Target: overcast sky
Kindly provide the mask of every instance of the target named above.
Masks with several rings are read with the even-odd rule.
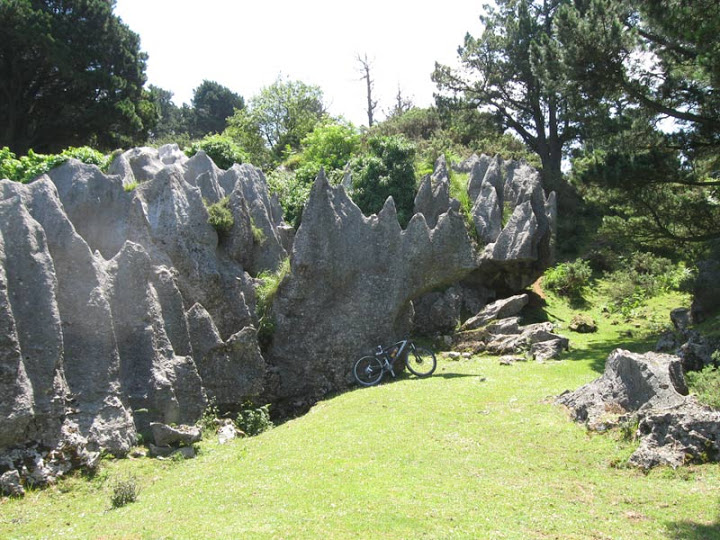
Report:
[[[257,0],[250,2],[239,0],[117,0],[115,13],[141,37],[141,47],[149,56],[147,70],[148,82],[173,92],[176,104],[190,103],[193,90],[205,79],[217,81],[248,100],[262,88],[273,83],[279,75],[321,87],[332,115],[342,115],[357,125],[367,125],[365,85],[361,80],[356,56],[366,54],[373,66],[372,77],[375,81],[375,93],[379,101],[380,119],[393,104],[398,88],[418,106],[431,105],[435,86],[429,78],[436,62],[455,64],[459,47],[467,31],[476,36],[483,30],[478,18],[485,2],[481,0],[449,0],[428,4],[407,0],[330,1],[326,0]]]

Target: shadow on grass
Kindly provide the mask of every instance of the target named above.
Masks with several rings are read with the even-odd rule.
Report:
[[[720,539],[720,510],[713,524],[702,524],[690,521],[667,522],[667,537],[679,540],[701,540]]]
[[[566,333],[565,335],[570,338],[570,351],[563,354],[560,358],[561,360],[582,361],[590,360],[590,368],[594,371],[600,373],[604,372],[606,359],[613,350],[620,348],[636,353],[642,353],[654,350],[654,345],[658,338],[650,338],[633,340],[633,338],[627,338],[611,339],[590,343],[585,345],[581,348],[573,348],[572,343],[572,333]]]
[[[432,375],[432,377],[435,377],[447,379],[461,378],[470,377],[476,377],[483,378],[483,376],[478,374],[472,374],[452,373],[437,373]]]

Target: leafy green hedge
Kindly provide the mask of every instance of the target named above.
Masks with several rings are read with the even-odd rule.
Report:
[[[30,182],[39,176],[46,173],[71,158],[77,159],[87,164],[97,165],[103,172],[107,169],[113,156],[104,154],[89,147],[70,147],[64,150],[59,154],[52,154],[48,155],[35,153],[33,150],[29,150],[27,155],[19,158],[7,147],[3,147],[0,151],[0,177],[24,183]]]

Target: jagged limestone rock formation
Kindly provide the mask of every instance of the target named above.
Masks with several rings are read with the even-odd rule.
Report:
[[[0,393],[0,475],[13,485],[16,472],[21,483],[44,484],[77,465],[92,465],[102,449],[121,455],[129,451],[138,431],[148,432],[151,422],[192,423],[199,418],[210,397],[234,405],[261,393],[267,368],[258,347],[254,322],[254,281],[246,271],[238,252],[248,253],[255,271],[272,270],[286,255],[277,231],[283,224],[269,196],[263,175],[247,164],[222,172],[201,155],[192,163],[174,147],[130,150],[117,158],[111,169],[119,174],[106,175],[93,166],[71,160],[27,185],[0,180]],[[208,220],[202,188],[219,198],[227,196],[237,220],[261,230],[263,249],[252,235],[228,251]],[[198,319],[212,329],[212,343],[198,336]]]
[[[404,231],[399,226],[394,203],[389,198],[379,215],[366,217],[352,201],[341,186],[332,188],[321,174],[313,187],[295,241],[291,259],[291,276],[281,285],[273,310],[276,325],[273,343],[269,353],[269,362],[277,374],[277,384],[270,390],[275,400],[309,402],[333,390],[347,386],[353,359],[375,344],[406,336],[410,329],[411,301],[431,289],[456,282],[474,268],[473,250],[462,219],[457,212],[451,211],[441,215],[435,228],[429,228],[422,214],[415,214]]]
[[[511,295],[520,291],[535,281],[552,262],[556,217],[555,193],[544,195],[538,172],[524,162],[505,161],[499,157],[477,156],[473,155],[458,168],[462,171],[469,171],[467,191],[472,206],[470,214],[476,240],[476,268],[461,282],[464,287],[481,291],[494,291],[486,299]],[[423,214],[429,224],[451,208],[457,210],[460,204],[449,196],[449,179],[444,157],[438,160],[433,176],[424,178],[415,201],[415,211]],[[438,330],[452,326],[454,313],[443,310],[441,305],[435,306],[435,302],[446,302],[445,298],[438,296],[433,303],[428,297],[417,303],[417,307],[423,311],[417,316],[422,326],[432,313],[448,313],[450,319],[436,323]]]

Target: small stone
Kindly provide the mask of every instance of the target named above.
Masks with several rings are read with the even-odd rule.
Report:
[[[24,496],[25,492],[20,482],[20,476],[17,470],[9,470],[0,476],[0,494],[1,494],[13,497],[20,497]]]
[[[445,352],[445,356],[453,360],[459,360],[461,356],[461,353],[455,351]]]

